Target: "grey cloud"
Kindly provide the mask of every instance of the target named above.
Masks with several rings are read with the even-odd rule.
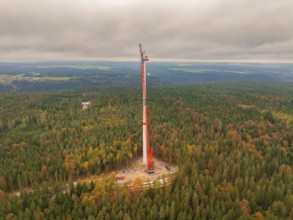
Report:
[[[170,0],[121,0],[117,1],[87,0],[0,0],[0,60],[49,59],[112,59],[116,58],[137,59],[137,44],[140,42],[144,44],[149,55],[155,59],[218,59],[228,60],[232,59],[289,60],[293,58],[293,49],[292,45],[293,33],[293,0],[287,0],[278,1],[272,0],[217,0],[184,0],[180,1]]]

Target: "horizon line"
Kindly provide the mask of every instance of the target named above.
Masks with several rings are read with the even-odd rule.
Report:
[[[269,64],[293,64],[293,60],[261,60],[239,59],[187,59],[173,59],[155,58],[151,59],[150,57],[150,62],[155,62],[157,63],[162,62],[177,63],[175,62],[182,63],[250,63]],[[33,59],[25,60],[1,60],[0,63],[26,63],[33,62],[31,63],[50,62],[139,62],[139,59],[135,59],[131,58],[132,59],[118,58],[112,58],[84,59],[80,58],[82,59],[58,59],[60,60],[54,59],[41,59],[37,60]]]

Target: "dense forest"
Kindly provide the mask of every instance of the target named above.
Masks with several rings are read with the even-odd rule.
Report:
[[[155,157],[168,163],[177,165],[179,170],[172,184],[167,186],[134,192],[126,186],[118,186],[112,175],[90,184],[80,183],[74,186],[73,181],[79,178],[106,173],[127,166],[142,154],[141,125],[142,102],[140,87],[103,87],[36,93],[0,93],[0,219],[166,219],[293,219],[293,84],[245,83],[232,84],[219,83],[199,85],[157,87],[149,88],[148,102],[149,106],[150,139],[155,151]],[[88,99],[92,103],[88,111],[82,111],[81,102]],[[63,186],[68,183],[71,189],[65,192]]]

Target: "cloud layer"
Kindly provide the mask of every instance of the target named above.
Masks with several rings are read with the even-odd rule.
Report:
[[[0,60],[66,60],[77,59],[94,60],[137,59],[138,43],[142,42],[150,57],[156,60],[218,60],[279,61],[288,62],[293,60],[293,0],[278,1],[274,0],[186,0],[117,0],[25,0],[0,0]]]

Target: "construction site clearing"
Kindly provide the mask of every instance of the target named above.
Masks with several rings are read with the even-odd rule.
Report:
[[[135,182],[140,182],[142,186],[142,189],[151,187],[155,185],[158,186],[169,185],[174,178],[178,170],[178,167],[171,165],[157,159],[153,158],[154,162],[154,167],[151,173],[147,173],[147,165],[142,163],[142,158],[138,158],[140,159],[135,160],[131,165],[122,169],[118,170],[105,174],[97,176],[92,176],[85,179],[80,179],[72,183],[76,186],[79,183],[86,183],[100,181],[103,177],[107,177],[114,176],[115,180],[116,180],[118,185],[121,186],[125,184],[131,189]]]
[[[85,178],[81,178],[72,182],[75,187],[79,183],[84,184],[82,183],[88,184],[91,182],[96,183],[94,182],[101,181],[104,177],[109,178],[113,176],[117,182],[117,186],[122,186],[125,184],[134,191],[139,190],[143,190],[149,188],[155,187],[159,187],[171,184],[175,176],[178,171],[178,167],[166,163],[155,158],[153,158],[154,164],[154,168],[150,174],[147,172],[147,165],[142,163],[142,157],[136,160],[128,167],[105,174],[99,176],[95,175]],[[32,193],[34,190],[31,188],[24,188],[20,190],[10,194],[19,197],[21,194],[21,192]],[[64,193],[70,193],[70,188],[68,183],[63,185],[62,185]],[[134,186],[138,181],[142,187],[138,188]]]
[[[138,178],[141,180],[144,185],[149,185],[156,181],[162,184],[166,183],[166,184],[170,182],[172,176],[177,173],[178,169],[178,168],[174,166],[168,165],[166,163],[154,158],[154,167],[153,172],[149,173],[146,172],[147,167],[148,166],[141,163],[142,159],[139,159],[133,162],[130,167],[123,169],[117,171],[115,179],[117,180],[118,184],[122,184],[125,182],[130,182],[135,180]]]

